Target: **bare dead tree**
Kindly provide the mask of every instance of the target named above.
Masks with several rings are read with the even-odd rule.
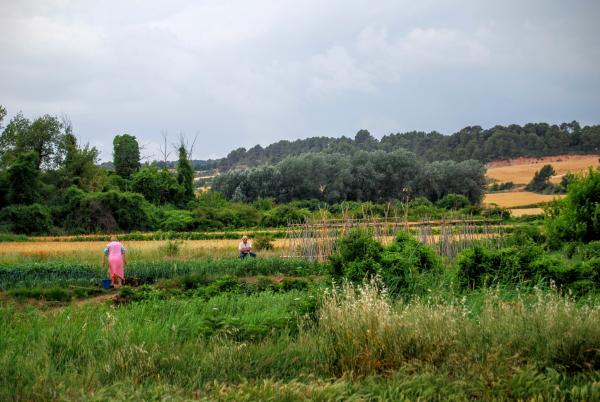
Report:
[[[140,155],[140,160],[143,161],[147,162],[155,157],[155,154],[144,153],[146,152],[144,151],[148,151],[148,144],[144,143],[139,145]]]
[[[168,132],[164,129],[161,133],[162,140],[163,140],[161,144],[159,144],[160,151],[162,158],[163,162],[167,165],[168,159],[171,154],[171,153],[168,149],[168,144],[167,146],[168,138]]]
[[[180,132],[178,138],[178,143],[173,143],[172,146],[176,151],[181,147],[183,147],[186,153],[186,158],[191,161],[194,149],[198,137],[198,133],[194,137],[192,141],[188,140],[186,136],[183,132]]]

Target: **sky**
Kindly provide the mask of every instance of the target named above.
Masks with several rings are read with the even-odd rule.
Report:
[[[151,159],[162,159],[159,148],[164,132],[170,145],[183,133],[189,140],[197,136],[193,159],[220,158],[235,148],[315,136],[353,136],[359,129],[368,129],[375,137],[412,130],[433,131],[449,135],[468,125],[522,124],[542,121],[552,123],[576,120],[583,124],[600,124],[600,1],[594,0],[420,0],[416,1],[394,0],[211,1],[151,0],[0,0],[0,102],[8,111],[8,119],[20,111],[30,119],[45,114],[68,116],[80,141],[98,147],[103,161],[112,160],[112,137],[125,133],[135,135],[144,148],[142,154]]]

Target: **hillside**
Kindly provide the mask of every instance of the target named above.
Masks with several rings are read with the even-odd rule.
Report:
[[[198,161],[198,166],[218,166],[222,172],[238,167],[252,167],[264,164],[274,164],[287,157],[316,152],[350,154],[360,151],[374,151],[379,150],[390,152],[403,148],[415,153],[419,158],[427,161],[444,160],[460,161],[474,159],[485,162],[523,157],[540,157],[567,154],[592,154],[600,152],[600,125],[581,127],[577,121],[555,125],[544,123],[529,123],[522,126],[514,124],[507,126],[498,125],[488,129],[477,126],[469,126],[451,135],[444,135],[434,131],[429,133],[416,131],[386,135],[379,140],[375,138],[366,130],[360,130],[353,138],[314,137],[292,141],[282,140],[265,147],[256,145],[249,149],[241,148],[232,151],[224,158],[214,161]]]
[[[558,184],[566,174],[584,172],[591,167],[600,167],[600,160],[598,155],[558,155],[535,158],[519,158],[507,160],[488,162],[486,175],[488,179],[498,183],[512,182],[515,186],[510,191],[496,192],[486,194],[482,203],[489,205],[495,204],[505,208],[509,208],[514,216],[542,214],[542,209],[534,206],[545,203],[563,196],[556,194],[540,194],[524,191],[524,187],[544,165],[551,164],[556,173],[550,180],[553,184]]]

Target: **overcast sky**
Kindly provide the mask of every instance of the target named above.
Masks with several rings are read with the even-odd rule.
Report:
[[[179,131],[198,139],[193,158],[221,157],[238,147],[313,136],[351,136],[364,127],[377,137],[394,132],[414,130],[436,130],[448,135],[468,125],[490,126],[509,123],[579,121],[585,124],[600,124],[600,1],[527,0],[419,1],[384,0],[206,1],[139,1],[0,0],[0,103],[8,109],[9,118],[19,111],[31,119],[45,113],[69,116],[79,137],[102,150],[102,160],[111,160],[112,136],[123,133],[135,135],[147,148],[145,153],[159,158],[158,143],[164,130],[174,141]]]

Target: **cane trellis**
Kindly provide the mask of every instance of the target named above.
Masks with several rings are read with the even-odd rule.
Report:
[[[344,236],[351,228],[364,228],[370,231],[374,238],[384,244],[390,243],[400,231],[405,231],[415,236],[418,240],[434,249],[439,255],[450,258],[455,257],[460,251],[479,243],[484,244],[488,247],[498,247],[502,246],[506,228],[501,219],[485,219],[469,216],[453,217],[449,218],[435,219],[424,218],[415,222],[409,222],[401,217],[352,219],[353,218],[333,219],[326,218],[307,220],[301,223],[289,223],[286,233],[287,250],[286,257],[293,258],[302,258],[317,261],[324,261],[335,252],[338,239]]]

